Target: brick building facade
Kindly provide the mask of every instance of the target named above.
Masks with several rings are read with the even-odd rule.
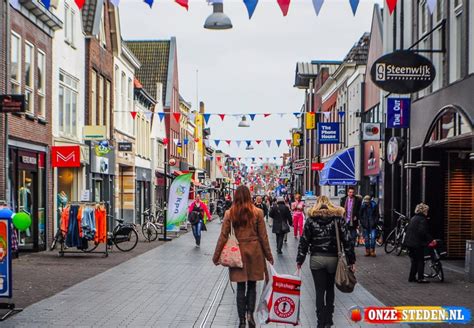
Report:
[[[6,30],[9,30],[9,26],[7,29],[8,20],[7,19],[7,10],[8,8],[5,1],[0,1],[0,68],[0,94],[5,94],[7,93],[5,81],[7,72],[6,70],[7,52],[6,54],[7,46]],[[6,190],[5,179],[5,160],[4,162],[5,156],[4,127],[6,114],[0,114],[0,147],[1,145],[0,154],[0,200],[6,200],[5,188]]]

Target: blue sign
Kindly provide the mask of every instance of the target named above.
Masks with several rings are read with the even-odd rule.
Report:
[[[340,143],[340,128],[339,123],[318,123],[318,140],[319,144],[336,144]]]
[[[410,124],[410,120],[411,98],[387,98],[387,128],[409,128]]]
[[[3,216],[0,216],[0,298],[12,298],[12,291],[13,287],[12,282],[12,269],[11,246],[11,218],[7,218]]]

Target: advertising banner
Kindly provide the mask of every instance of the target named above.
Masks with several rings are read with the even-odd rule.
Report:
[[[11,231],[10,218],[6,218],[0,217],[0,298],[12,298],[12,283],[11,242]]]
[[[52,166],[55,167],[81,167],[81,155],[80,146],[51,146]]]
[[[409,128],[410,124],[410,118],[411,98],[387,98],[387,128]]]
[[[319,144],[338,144],[340,141],[340,136],[339,123],[333,123],[335,122],[331,123],[318,123],[318,140]]]
[[[187,220],[187,215],[189,194],[191,185],[192,173],[183,174],[175,178],[172,183],[169,192],[168,206],[167,213],[167,231],[178,231],[181,223]]]

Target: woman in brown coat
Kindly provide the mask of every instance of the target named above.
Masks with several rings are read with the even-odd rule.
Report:
[[[246,328],[246,318],[251,328],[256,326],[253,316],[256,303],[256,282],[264,279],[264,275],[266,267],[265,259],[273,264],[273,259],[267,233],[262,211],[253,205],[249,189],[244,186],[240,186],[236,191],[232,207],[226,212],[223,223],[220,236],[218,240],[213,258],[214,265],[218,265],[220,256],[231,230],[231,223],[235,231],[236,238],[238,239],[243,261],[243,268],[230,268],[230,280],[237,283],[237,306],[240,323],[238,327]]]

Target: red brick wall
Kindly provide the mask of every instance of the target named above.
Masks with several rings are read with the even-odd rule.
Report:
[[[109,8],[109,2],[104,0],[105,11],[105,22],[106,44],[105,49],[101,44],[99,40],[94,36],[92,36],[86,40],[86,65],[85,102],[86,106],[85,111],[85,124],[87,125],[91,124],[90,119],[90,109],[92,105],[92,100],[90,96],[91,90],[91,83],[92,77],[91,70],[93,69],[105,79],[109,81],[111,89],[110,100],[110,127],[109,135],[111,139],[113,135],[113,104],[114,80],[113,76],[114,72],[112,42],[112,38],[110,32],[110,19],[114,16],[111,12],[108,16]],[[105,99],[105,88],[104,86],[104,101]]]
[[[45,79],[46,83],[45,112],[45,119],[41,121],[38,117],[39,111],[37,90],[35,87],[34,102],[34,115],[18,115],[10,114],[9,119],[9,138],[23,141],[27,143],[40,145],[48,147],[52,145],[52,128],[51,123],[52,101],[51,90],[52,92],[52,39],[29,20],[15,10],[11,8],[11,30],[20,35],[22,43],[22,78],[24,75],[24,57],[25,41],[27,41],[35,47],[34,52],[34,80],[36,85],[37,73],[37,51],[40,50],[45,53],[46,65]],[[46,166],[47,176],[47,197],[46,201],[47,211],[47,243],[49,243],[54,234],[53,227],[52,211],[53,205],[53,192],[52,171],[48,157]],[[25,92],[23,78],[22,80],[21,93]]]

